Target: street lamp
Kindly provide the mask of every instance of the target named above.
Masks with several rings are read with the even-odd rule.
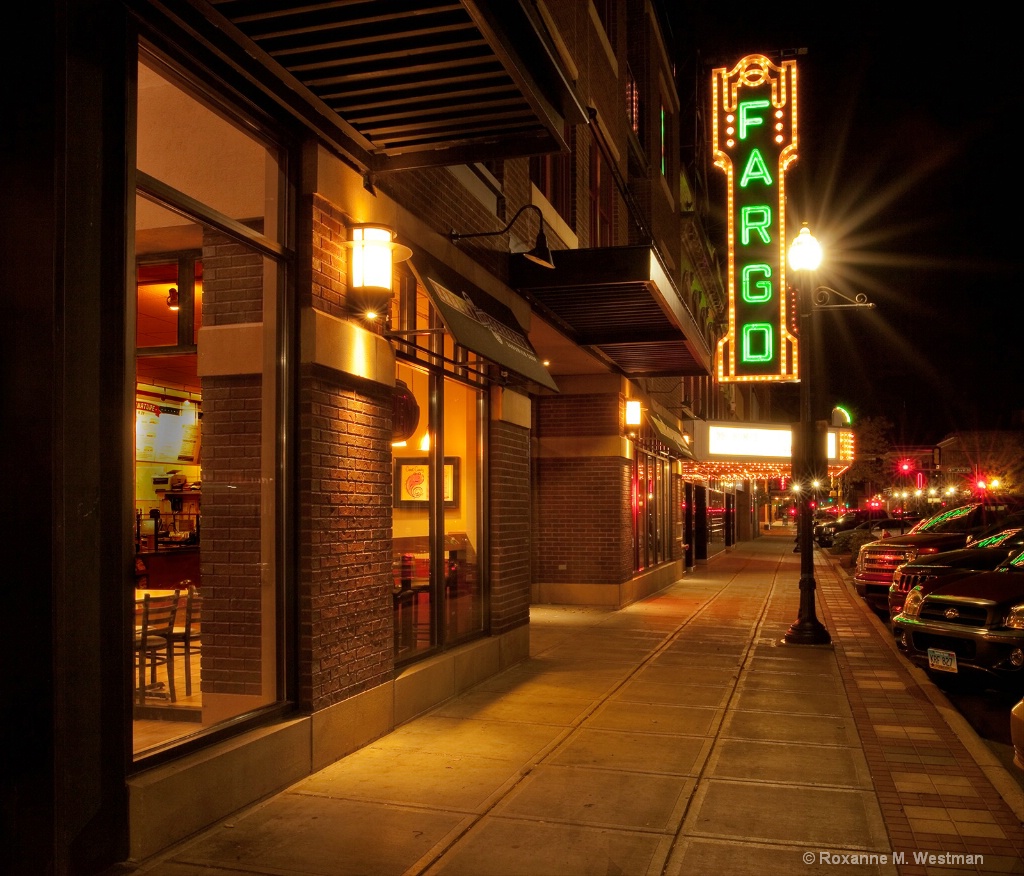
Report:
[[[852,298],[827,286],[813,286],[811,274],[821,263],[821,249],[805,222],[789,249],[789,264],[793,271],[804,278],[805,289],[796,289],[799,318],[798,376],[800,383],[800,406],[799,443],[794,442],[793,466],[800,477],[812,477],[819,458],[824,460],[824,447],[814,448],[818,438],[811,412],[811,390],[812,314],[821,310],[874,307],[862,293]],[[791,644],[829,644],[832,638],[816,616],[815,598],[816,584],[814,577],[811,500],[813,495],[809,492],[800,497],[798,524],[798,544],[801,555],[800,602],[798,617],[785,634],[784,641]]]
[[[818,268],[822,255],[820,246],[805,222],[789,249],[789,263],[792,271],[803,278],[804,288],[796,290],[799,313],[799,338],[798,363],[800,416],[798,442],[794,442],[794,475],[803,479],[812,476],[816,456],[814,446],[816,432],[811,411],[811,329],[812,291],[811,274]],[[812,530],[812,490],[799,493],[798,520],[798,541],[801,573],[799,581],[800,599],[798,616],[783,637],[787,644],[830,644],[830,633],[816,617],[814,565]]]

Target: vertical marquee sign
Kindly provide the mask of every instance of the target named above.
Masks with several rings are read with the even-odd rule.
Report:
[[[798,343],[789,326],[786,278],[785,173],[797,156],[797,72],[795,60],[785,61],[779,67],[760,54],[744,57],[733,69],[715,68],[712,77],[712,117],[714,162],[727,176],[728,218],[728,273],[729,331],[718,343],[718,377],[720,382],[767,381],[786,382],[798,380]]]

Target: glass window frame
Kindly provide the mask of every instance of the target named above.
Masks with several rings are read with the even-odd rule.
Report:
[[[276,238],[255,230],[138,169],[136,119],[133,113],[126,135],[129,203],[126,226],[129,268],[128,319],[131,330],[126,338],[128,361],[133,363],[137,356],[155,356],[179,353],[198,355],[193,318],[179,319],[177,345],[137,348],[135,339],[137,266],[151,259],[135,256],[135,198],[141,197],[194,222],[213,228],[261,255],[265,264],[273,264],[274,276],[269,282],[277,293],[274,301],[264,302],[263,313],[273,319],[276,349],[273,370],[262,370],[261,379],[272,382],[273,411],[262,423],[263,439],[273,450],[274,487],[261,497],[263,507],[273,507],[276,517],[271,534],[275,588],[275,663],[271,670],[276,686],[274,701],[130,757],[129,775],[239,734],[275,715],[294,712],[296,691],[295,579],[292,569],[293,515],[288,509],[292,500],[288,478],[294,477],[293,463],[283,449],[287,444],[294,393],[289,351],[293,347],[295,252],[292,243],[294,235],[294,181],[296,145],[247,111],[248,103],[225,86],[217,95],[196,75],[191,75],[143,35],[137,42],[136,62],[149,65],[201,103],[274,151],[278,166],[275,215],[267,217]],[[134,421],[135,394],[132,390],[125,406]],[[133,715],[126,715],[128,739],[133,737]],[[134,658],[127,657],[126,666],[134,676]],[[195,258],[195,252],[180,253],[178,258]],[[131,588],[126,588],[126,599],[130,599]],[[133,688],[133,678],[125,681]]]
[[[487,454],[489,411],[489,393],[492,365],[456,342],[444,327],[425,290],[418,287],[413,277],[405,275],[393,303],[390,322],[406,334],[396,341],[396,363],[423,371],[429,383],[429,398],[425,408],[430,445],[428,456],[429,473],[428,508],[430,630],[427,647],[406,649],[404,655],[396,643],[395,666],[401,668],[456,646],[490,634],[490,592],[488,527]],[[450,635],[447,621],[449,608],[446,583],[448,555],[445,545],[446,527],[442,485],[447,454],[444,443],[445,396],[447,383],[460,385],[477,394],[473,414],[475,418],[475,439],[471,457],[468,446],[459,476],[465,483],[476,483],[476,549],[481,611],[481,626],[461,634]],[[469,465],[474,465],[474,472],[467,471]]]

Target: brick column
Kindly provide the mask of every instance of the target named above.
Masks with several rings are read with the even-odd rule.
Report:
[[[318,366],[306,366],[300,376],[299,399],[299,661],[299,704],[317,711],[388,681],[393,665],[390,538],[392,518],[391,447],[392,398],[389,390],[372,383],[355,388],[341,375]]]
[[[529,622],[531,547],[530,433],[527,428],[492,420],[489,445],[490,475],[490,529],[491,633],[497,635]]]

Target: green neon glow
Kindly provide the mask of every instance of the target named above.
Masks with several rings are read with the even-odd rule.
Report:
[[[773,179],[764,158],[759,149],[753,148],[750,153],[739,182],[740,188],[746,188],[751,181],[759,181],[768,186],[773,186]]]
[[[837,404],[834,409],[840,411],[845,417],[847,424],[852,424],[852,416],[849,410],[843,406]]]
[[[740,225],[741,241],[744,246],[749,244],[752,231],[756,232],[765,244],[771,244],[771,237],[769,231],[772,224],[772,209],[767,205],[743,206],[740,211]]]
[[[743,326],[742,333],[741,360],[745,363],[758,363],[769,362],[773,360],[772,327],[770,323],[750,323]]]
[[[660,164],[662,177],[667,175],[666,140],[666,112],[663,105],[660,111],[660,143],[661,147]]]
[[[772,274],[772,267],[766,263],[745,265],[741,271],[741,296],[744,301],[750,303],[763,303],[771,300],[773,293],[771,280]],[[753,281],[755,273],[761,275],[763,279]]]
[[[746,140],[748,135],[747,132],[748,128],[757,127],[764,125],[765,119],[763,115],[753,115],[754,110],[769,108],[770,104],[767,99],[756,99],[758,100],[743,101],[739,103],[739,140]]]

